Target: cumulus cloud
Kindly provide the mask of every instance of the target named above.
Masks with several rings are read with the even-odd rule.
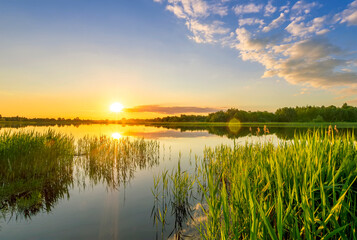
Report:
[[[278,76],[293,84],[297,84],[305,87],[312,87],[326,89],[339,89],[344,88],[357,89],[357,74],[355,70],[357,65],[356,54],[350,53],[337,47],[330,42],[324,34],[334,30],[338,24],[357,25],[357,0],[347,5],[345,9],[336,14],[317,15],[312,9],[323,6],[316,2],[307,2],[300,0],[291,5],[289,4],[279,7],[273,6],[273,1],[269,0],[266,4],[259,4],[251,3],[243,5],[237,5],[230,9],[231,2],[219,0],[167,0],[167,9],[175,14],[178,18],[183,19],[191,34],[189,38],[198,43],[217,43],[237,50],[241,58],[246,61],[258,62],[263,65],[266,69],[262,77],[269,77]],[[347,90],[343,93],[339,91],[333,91],[337,94],[356,94],[357,91]],[[224,20],[238,18],[234,25],[225,23]],[[221,17],[231,14],[228,19]],[[249,13],[249,17],[242,17]],[[271,31],[275,29],[280,31]]]
[[[306,14],[310,13],[311,9],[315,7],[320,6],[317,2],[305,3],[307,2],[301,1],[297,1],[293,6],[291,9],[296,12],[296,13],[300,15],[302,14]]]
[[[213,23],[209,24],[205,24],[201,23],[197,20],[187,20],[186,24],[189,30],[192,32],[193,36],[189,36],[189,38],[197,42],[198,43],[212,43],[217,41],[215,37],[216,35],[220,35],[225,34],[229,32],[229,29],[227,28],[222,27],[223,23],[224,22],[218,21],[214,21]]]
[[[253,3],[249,3],[251,4],[243,5],[236,5],[233,9],[236,15],[239,15],[249,13],[257,13],[261,11],[263,7],[263,4],[257,5]]]
[[[250,25],[259,25],[261,26],[265,24],[263,19],[253,18],[243,18],[238,20],[239,24],[239,26]]]
[[[357,84],[357,74],[353,72],[345,72],[337,71],[336,68],[340,66],[344,66],[347,61],[333,56],[342,55],[342,51],[338,48],[330,43],[325,38],[313,38],[315,39],[304,40],[290,45],[284,53],[284,57],[275,60],[275,64],[265,72],[264,76],[267,77],[277,75],[285,79],[292,84],[310,85],[314,87],[324,88],[334,86],[338,86],[352,84]]]
[[[201,0],[170,0],[168,1],[169,5],[167,6],[172,6],[173,8],[180,7],[183,13],[188,17],[204,17],[208,16],[209,12],[209,8],[208,4],[205,1]]]
[[[357,0],[356,0],[349,4],[348,8],[343,11],[342,12],[335,15],[335,21],[338,22],[343,23],[347,23],[347,25],[357,25]]]
[[[268,26],[264,27],[262,31],[265,32],[267,32],[275,28],[278,28],[285,20],[285,15],[284,13],[280,13],[280,16],[272,21]]]
[[[324,28],[324,24],[326,20],[326,16],[322,16],[324,17],[317,17],[310,21],[306,23],[301,21],[301,19],[296,19],[289,24],[286,28],[286,30],[294,36],[303,37],[304,37],[309,34],[314,34],[318,32],[321,34],[325,33],[329,30],[325,29]]]
[[[142,106],[138,106],[131,108],[127,108],[123,110],[126,112],[148,112],[155,113],[170,114],[191,113],[209,113],[218,111],[223,109],[204,107],[184,106],[173,106],[169,107],[157,105],[140,105]]]
[[[269,1],[267,5],[266,5],[264,9],[265,11],[264,16],[269,16],[274,13],[277,9],[277,8],[273,6],[271,1]]]
[[[179,18],[185,20],[185,24],[192,34],[188,38],[198,43],[215,43],[218,41],[223,39],[221,35],[229,33],[229,29],[224,27],[224,23],[218,20],[214,20],[210,22],[202,20],[211,15],[218,15],[222,17],[228,14],[228,7],[222,4],[222,2],[207,3],[206,1],[200,0],[168,0],[167,4],[166,9],[174,14]]]

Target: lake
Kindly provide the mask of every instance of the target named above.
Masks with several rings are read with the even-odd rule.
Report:
[[[161,173],[165,169],[170,171],[177,166],[179,160],[182,169],[193,171],[196,159],[202,157],[204,147],[214,147],[221,144],[230,145],[263,142],[271,142],[275,144],[292,138],[295,131],[307,132],[307,129],[279,128],[270,128],[269,132],[263,133],[263,128],[215,127],[192,126],[188,127],[159,127],[139,125],[101,125],[58,126],[30,126],[19,128],[1,128],[0,132],[13,131],[29,131],[46,132],[50,128],[57,132],[73,135],[75,140],[81,139],[86,136],[105,136],[119,140],[127,138],[133,140],[143,138],[157,145],[159,150],[143,160],[129,166],[123,166],[114,175],[121,173],[121,177],[106,179],[106,173],[95,171],[102,171],[102,168],[94,168],[86,172],[83,166],[75,166],[69,171],[60,173],[56,181],[46,185],[43,192],[47,193],[44,204],[40,206],[37,201],[23,203],[17,201],[13,211],[9,211],[4,202],[0,202],[2,216],[0,220],[0,239],[158,239],[170,237],[175,238],[175,218],[168,211],[167,222],[163,235],[153,216],[154,201],[153,190],[154,177]],[[83,156],[78,155],[74,164],[80,162]]]

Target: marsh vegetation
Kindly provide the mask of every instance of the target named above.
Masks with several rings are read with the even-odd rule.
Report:
[[[48,130],[47,132],[41,133],[33,131],[25,131],[15,132],[7,131],[0,134],[0,210],[4,218],[15,216],[28,218],[42,211],[50,212],[60,199],[69,198],[69,190],[75,187],[84,188],[88,185],[87,178],[92,186],[104,182],[108,188],[115,189],[122,184],[126,184],[132,179],[137,168],[149,168],[158,164],[159,158],[159,145],[157,141],[146,141],[142,139],[131,140],[127,138],[119,140],[103,136],[99,137],[85,137],[76,141],[72,136]]]
[[[1,219],[8,221],[15,219],[30,219],[43,213],[53,212],[65,200],[70,201],[73,190],[86,191],[102,185],[108,192],[115,192],[130,186],[139,171],[143,171],[150,181],[154,175],[153,184],[147,184],[148,196],[136,201],[134,207],[147,202],[146,208],[132,218],[136,223],[146,213],[151,216],[151,222],[148,227],[157,239],[175,238],[180,239],[249,239],[355,239],[357,200],[357,152],[355,138],[353,132],[332,127],[321,130],[253,127],[249,128],[211,127],[207,130],[199,126],[187,126],[179,129],[180,134],[202,131],[232,139],[229,144],[216,144],[212,146],[202,147],[209,138],[198,138],[196,142],[201,142],[199,149],[193,155],[191,150],[184,155],[179,150],[177,160],[170,155],[166,165],[162,165],[168,150],[171,155],[171,146],[165,149],[159,141],[125,137],[115,139],[104,135],[77,137],[51,130],[39,132],[26,130],[4,131],[0,132],[0,203]],[[272,141],[272,136],[283,136],[279,141]],[[242,137],[249,141],[245,143],[237,139]],[[217,136],[217,143],[222,142],[222,138]],[[175,138],[169,137],[166,141],[171,142]],[[144,191],[142,187],[134,191]],[[180,143],[189,141],[183,138]],[[153,203],[148,197],[153,196]],[[188,142],[190,148],[193,142]]]
[[[156,178],[154,188],[155,204],[160,205],[157,190],[164,196],[166,192],[171,200],[172,213],[176,213],[177,209],[190,209],[188,214],[193,215],[192,209],[200,209],[203,213],[195,225],[197,231],[196,236],[202,239],[328,239],[356,239],[357,183],[357,152],[354,137],[350,134],[339,134],[337,129],[328,128],[328,130],[310,131],[304,134],[296,134],[293,140],[274,145],[268,141],[259,143],[233,146],[221,145],[214,148],[206,148],[202,159],[195,162],[196,167],[194,172],[183,171],[184,177],[179,179],[175,178],[176,172],[182,172],[179,165],[168,178],[166,172]],[[181,196],[177,199],[188,199],[189,196],[196,195],[196,203],[201,208],[192,208],[193,204],[186,200],[186,207],[180,207],[176,204],[177,194]],[[165,215],[158,209],[161,221]],[[161,205],[165,205],[165,198],[162,197]],[[158,182],[162,179],[161,191]],[[201,193],[205,196],[199,201]],[[171,211],[165,209],[165,213]]]

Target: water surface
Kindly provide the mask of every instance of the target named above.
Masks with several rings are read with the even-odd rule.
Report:
[[[75,166],[67,172],[62,172],[48,188],[48,206],[44,207],[25,205],[16,214],[7,212],[2,209],[3,215],[0,219],[0,239],[161,239],[161,236],[152,216],[152,210],[154,201],[152,193],[153,183],[153,177],[165,169],[173,169],[179,160],[183,169],[192,169],[195,157],[201,157],[205,147],[214,147],[221,144],[233,145],[234,143],[243,144],[247,142],[272,142],[276,144],[283,139],[291,139],[295,131],[307,131],[307,129],[272,128],[264,134],[263,129],[251,128],[206,127],[199,126],[169,128],[137,125],[81,125],[77,126],[29,126],[22,128],[1,128],[0,131],[34,131],[45,132],[50,128],[58,132],[70,134],[77,140],[86,136],[106,136],[117,139],[127,138],[134,139],[142,138],[157,141],[160,146],[157,159],[151,159],[146,162],[122,168],[123,176],[113,184],[101,180],[97,181],[94,177],[96,173],[82,174],[83,169]],[[165,237],[168,237],[174,228],[174,218],[168,214]],[[82,155],[75,158],[80,159]]]

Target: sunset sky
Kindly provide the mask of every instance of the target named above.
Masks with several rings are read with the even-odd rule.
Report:
[[[0,114],[4,116],[47,117],[76,117],[93,119],[151,117],[185,113],[202,114],[232,107],[248,110],[260,110],[275,111],[278,107],[313,105],[341,105],[346,102],[357,107],[357,1],[334,0],[326,1],[276,1],[205,0],[7,0],[0,0]],[[109,106],[114,102],[120,102],[126,108],[126,112],[116,114],[109,112]]]

